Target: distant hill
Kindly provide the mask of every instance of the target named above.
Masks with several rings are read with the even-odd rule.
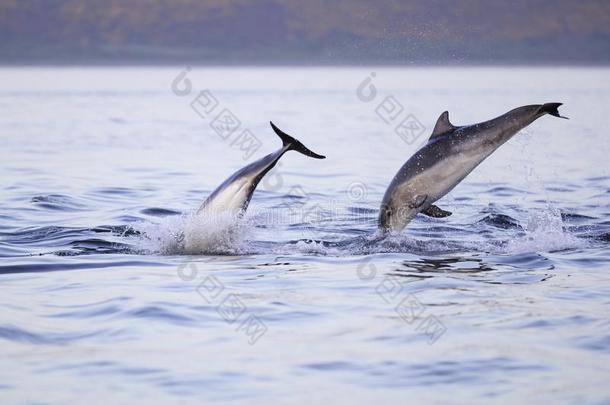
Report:
[[[0,0],[0,63],[165,63],[346,64],[386,63],[390,64],[503,63],[610,63],[610,0],[515,0],[506,2],[483,0],[454,1],[446,0],[337,0],[333,1],[311,0],[171,0]]]

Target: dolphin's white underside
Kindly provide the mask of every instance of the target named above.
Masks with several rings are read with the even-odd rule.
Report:
[[[210,201],[206,201],[206,204],[198,211],[197,215],[205,215],[232,214],[237,215],[244,209],[244,205],[249,197],[249,190],[251,190],[252,183],[251,179],[244,177],[237,180],[228,185],[217,195]]]
[[[398,201],[405,202],[405,206],[413,202],[416,197],[425,197],[425,201],[423,205],[419,207],[411,209],[398,209],[399,215],[392,219],[391,227],[394,229],[401,229],[416,215],[452,190],[455,187],[483,160],[488,156],[488,153],[472,152],[465,151],[458,154],[449,156],[438,161],[435,165],[396,187],[392,197],[392,201]]]

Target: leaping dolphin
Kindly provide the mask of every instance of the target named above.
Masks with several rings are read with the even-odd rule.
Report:
[[[254,192],[261,179],[271,170],[285,153],[290,150],[295,150],[307,156],[318,159],[324,159],[325,156],[317,154],[305,147],[301,142],[282,131],[271,122],[269,123],[275,132],[281,139],[283,144],[281,148],[274,152],[242,168],[233,174],[228,178],[217,188],[212,193],[202,204],[198,210],[196,215],[211,215],[223,213],[228,213],[236,216],[240,216],[244,214],[248,206]]]
[[[455,126],[450,123],[447,110],[439,117],[429,141],[403,165],[393,179],[383,198],[378,219],[378,225],[382,233],[398,233],[419,213],[433,217],[445,217],[452,214],[432,204],[450,191],[484,160],[519,131],[546,114],[561,118],[567,118],[559,115],[558,108],[563,103],[548,103],[541,105],[531,105],[519,107],[491,120],[468,126]]]

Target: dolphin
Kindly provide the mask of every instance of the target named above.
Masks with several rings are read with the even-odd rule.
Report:
[[[412,156],[399,170],[386,191],[382,201],[378,219],[378,226],[381,234],[398,233],[419,213],[432,217],[439,218],[450,216],[451,212],[443,210],[433,203],[448,193],[484,160],[519,131],[546,114],[561,118],[567,118],[559,115],[558,108],[563,103],[546,103],[541,105],[530,105],[519,107],[491,120],[467,126],[454,126],[449,120],[449,115],[447,111],[441,114],[427,143]]]
[[[270,123],[271,127],[280,138],[283,144],[281,148],[242,168],[234,173],[212,192],[199,208],[196,213],[197,216],[204,215],[215,215],[223,213],[233,214],[238,217],[244,214],[248,206],[254,192],[261,179],[274,167],[279,160],[287,151],[294,150],[299,152],[307,156],[318,159],[325,159],[325,156],[317,154],[310,150],[296,139],[282,131],[271,122]]]

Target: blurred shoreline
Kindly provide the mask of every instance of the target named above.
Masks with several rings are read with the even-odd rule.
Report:
[[[121,0],[62,0],[55,2],[41,2],[37,0],[6,0],[0,3],[0,64],[21,65],[153,65],[182,64],[219,66],[234,65],[293,66],[308,65],[363,66],[373,64],[393,66],[406,65],[428,66],[441,65],[573,65],[610,65],[610,3],[603,0],[584,0],[580,2],[565,0],[516,0],[509,2],[490,2],[483,0],[460,2],[437,1],[431,2],[380,0],[372,3],[367,0],[339,0],[327,3],[269,0],[254,2],[239,0],[183,0],[179,1],[159,0],[126,2]]]
[[[182,60],[170,61],[109,61],[91,60],[74,62],[64,61],[44,61],[30,62],[18,61],[12,62],[0,61],[0,68],[14,68],[18,67],[29,68],[82,68],[115,67],[119,68],[142,67],[182,67],[186,66],[206,68],[216,68],[220,67],[231,68],[341,68],[424,68],[516,68],[524,67],[531,68],[588,68],[610,68],[610,61],[590,62],[592,61],[574,62],[525,62],[519,61],[499,63],[478,63],[474,62],[468,63],[453,62],[439,63],[425,63],[421,62],[413,63],[377,63],[371,62],[355,63],[313,63],[295,62],[291,63],[283,62],[272,63],[240,62],[209,62]]]

